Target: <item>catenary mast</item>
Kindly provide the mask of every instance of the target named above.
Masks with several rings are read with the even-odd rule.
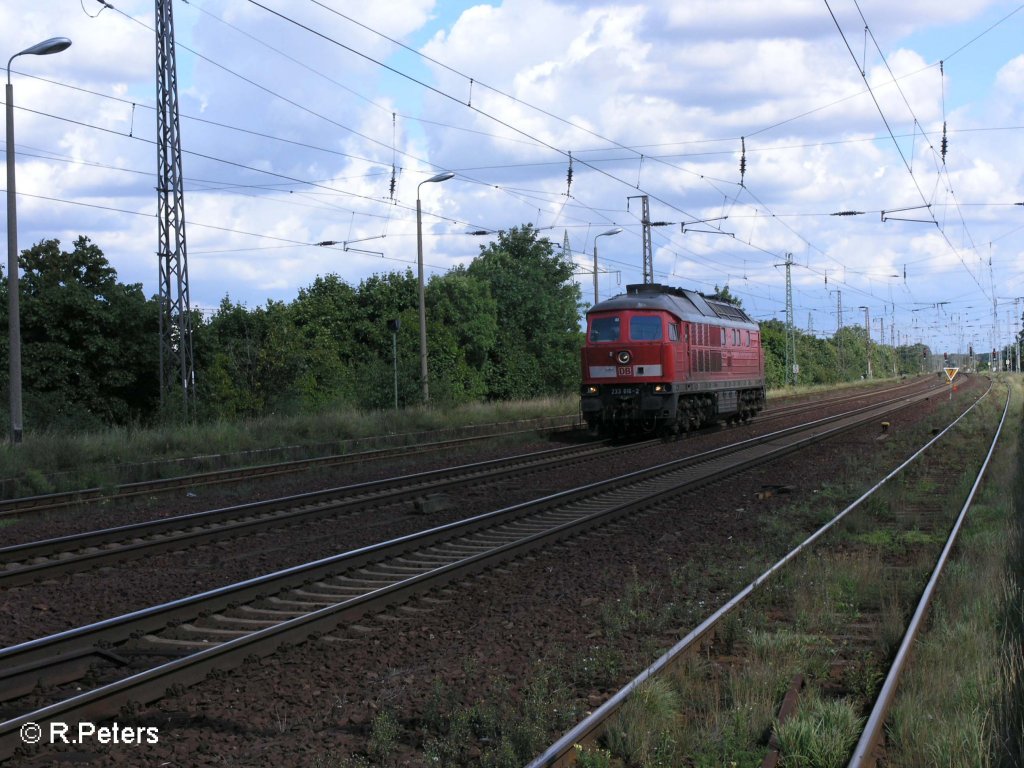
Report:
[[[158,238],[160,322],[160,377],[162,406],[170,399],[180,397],[184,416],[187,420],[194,411],[194,377],[185,226],[184,195],[172,7],[172,0],[156,0],[156,72],[157,76]]]

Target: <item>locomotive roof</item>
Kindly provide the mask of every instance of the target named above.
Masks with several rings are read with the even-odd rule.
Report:
[[[627,292],[597,303],[587,313],[605,311],[647,309],[669,311],[683,319],[698,321],[703,318],[710,318],[755,326],[755,322],[738,306],[704,296],[698,292],[659,284],[627,284]]]

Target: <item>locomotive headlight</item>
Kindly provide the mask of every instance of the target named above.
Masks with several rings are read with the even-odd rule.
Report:
[[[619,364],[624,365],[628,364],[632,358],[630,351],[625,350],[617,352],[616,359]]]
[[[584,388],[584,395],[595,395],[599,393],[599,389],[597,385],[586,385]]]
[[[667,385],[663,384],[655,384],[653,388],[653,392],[657,394],[663,393],[667,392]]]

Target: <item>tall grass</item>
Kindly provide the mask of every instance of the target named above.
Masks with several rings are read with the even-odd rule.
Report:
[[[756,766],[765,754],[767,733],[775,726],[780,739],[782,766],[819,766],[844,764],[862,728],[862,715],[869,709],[883,679],[886,663],[902,639],[908,615],[943,539],[920,528],[926,521],[914,517],[916,496],[933,492],[927,475],[917,473],[887,487],[831,536],[836,550],[809,552],[760,591],[716,634],[716,656],[684,660],[670,673],[671,691],[664,692],[665,682],[648,683],[628,702],[604,743],[624,765]],[[929,438],[930,424],[945,422],[963,403],[944,404],[929,423],[896,432],[880,448],[874,460],[851,468],[844,478],[851,486],[839,490],[834,498],[821,498],[821,507],[858,495],[864,477],[875,477]],[[799,672],[807,683],[797,715],[780,728],[774,715],[791,681]],[[981,424],[992,424],[991,408],[984,419],[975,417],[956,434],[961,443],[986,444]],[[928,765],[970,765],[974,763],[932,760]],[[674,700],[678,708],[673,718],[666,711]],[[860,637],[858,626],[874,628]],[[767,620],[768,615],[784,616],[786,620]],[[787,518],[797,517],[797,510],[788,510]],[[894,559],[897,569],[885,565]]]
[[[889,721],[888,765],[907,768],[941,765],[1000,766],[1024,766],[1024,597],[1024,530],[1019,510],[1024,509],[1024,478],[1020,471],[1020,457],[1024,455],[1021,394],[1024,389],[1019,381],[1013,383],[1014,400],[1001,443],[989,468],[987,480],[967,520],[958,551],[941,585],[928,632],[919,639],[911,668],[902,682]],[[956,664],[949,663],[955,653]]]
[[[214,422],[176,426],[126,427],[71,434],[56,431],[26,432],[24,442],[16,446],[0,444],[0,479],[16,479],[19,493],[38,492],[147,479],[181,471],[168,466],[139,466],[127,470],[125,466],[190,458],[193,465],[202,466],[202,457],[217,456],[217,466],[245,463],[260,463],[262,459],[242,454],[292,446],[285,459],[317,455],[350,440],[392,436],[412,442],[416,433],[456,429],[481,424],[575,414],[578,404],[577,398],[571,396],[521,401],[470,404],[451,408],[420,407],[381,411],[331,410],[305,415],[274,415],[258,419]],[[276,460],[270,455],[262,461]]]

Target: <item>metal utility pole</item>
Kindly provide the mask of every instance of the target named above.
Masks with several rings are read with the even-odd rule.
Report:
[[[841,290],[836,289],[835,292],[837,296],[837,325],[836,336],[838,347],[839,363],[841,372],[845,370],[843,343],[841,332],[843,325],[843,314]]]
[[[867,375],[868,379],[872,379],[871,348],[871,329],[869,308],[865,306],[861,306],[860,309],[864,310],[865,316],[866,342],[867,366]]]
[[[399,405],[399,391],[398,368],[397,343],[397,334],[400,328],[400,318],[388,320],[388,327],[393,336],[393,364],[394,386],[394,407],[397,412]]]
[[[796,346],[791,275],[791,269],[793,262],[793,253],[786,252],[786,310],[787,322],[786,353],[786,371],[787,383],[792,376],[792,385],[797,386],[797,377],[799,369],[796,356]]]
[[[651,224],[649,212],[649,197],[645,195],[640,196],[642,207],[642,214],[641,218],[642,228],[643,252],[643,284],[654,284],[653,267],[653,257],[651,235]],[[626,200],[634,199],[631,197]]]
[[[1022,331],[1015,337],[1016,359],[1016,370],[1019,374],[1021,371],[1021,335],[1024,331]],[[1024,320],[1019,311],[1019,305],[1020,297],[1014,299],[1015,313],[1019,322]]]
[[[15,153],[13,87],[11,80],[11,65],[14,59],[23,55],[49,55],[63,51],[71,45],[71,40],[64,37],[55,37],[43,41],[12,55],[8,61],[5,95],[6,155],[6,178],[8,269],[7,281],[8,295],[8,309],[10,429],[10,442],[15,445],[21,443],[23,428],[21,346],[19,294],[19,264],[17,226],[16,180],[16,162]]]
[[[172,7],[172,0],[155,0],[156,71],[157,75],[158,241],[160,320],[160,366],[161,406],[178,385],[181,389],[183,415],[187,421],[194,410],[194,373],[185,227],[184,195]]]

